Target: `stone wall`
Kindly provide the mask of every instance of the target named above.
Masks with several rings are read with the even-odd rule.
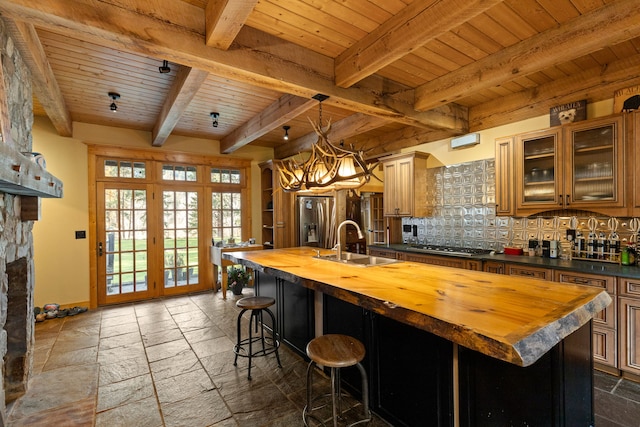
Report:
[[[6,425],[6,404],[16,399],[26,391],[27,383],[31,369],[34,338],[33,303],[34,279],[32,221],[20,221],[21,197],[0,192],[0,360],[2,360],[2,376],[0,376],[0,427]],[[11,125],[11,139],[17,152],[31,151],[32,143],[31,131],[33,123],[33,106],[30,74],[12,40],[8,35],[4,22],[0,18],[0,56],[4,77],[4,82]],[[7,143],[7,138],[3,138],[3,143]]]

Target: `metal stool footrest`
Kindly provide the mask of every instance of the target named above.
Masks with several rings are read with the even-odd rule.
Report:
[[[307,367],[307,404],[303,409],[302,415],[304,426],[310,427],[309,420],[313,420],[317,425],[326,426],[328,422],[332,422],[333,426],[337,427],[338,420],[342,422],[344,421],[342,409],[342,403],[343,399],[340,382],[340,368],[331,368],[331,392],[324,394],[312,397],[313,379],[313,370],[318,365],[312,360]],[[368,383],[366,377],[366,373],[360,362],[356,365],[362,377],[363,395],[363,418],[347,425],[346,427],[351,427],[363,424],[368,424],[372,418],[368,403]],[[323,420],[312,413],[328,406],[332,406],[332,411],[331,416],[327,416],[327,419]],[[314,406],[317,402],[321,402],[318,406]]]
[[[244,357],[249,359],[248,374],[248,379],[251,380],[251,359],[254,357],[261,357],[275,353],[278,365],[278,367],[282,367],[279,356],[278,350],[280,343],[276,329],[275,317],[271,310],[263,306],[259,308],[244,308],[239,314],[237,320],[237,340],[233,350],[235,354],[234,362],[234,366],[237,366],[238,357]],[[241,335],[241,323],[244,313],[249,310],[251,310],[249,322],[249,337],[243,339]],[[267,313],[271,319],[272,324],[271,337],[265,335],[263,319],[263,312]],[[255,329],[255,336],[251,332]]]

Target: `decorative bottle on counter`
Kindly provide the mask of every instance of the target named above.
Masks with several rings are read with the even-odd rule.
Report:
[[[621,264],[624,265],[635,265],[636,261],[636,256],[635,247],[632,245],[628,245],[623,248],[623,249],[621,253]]]

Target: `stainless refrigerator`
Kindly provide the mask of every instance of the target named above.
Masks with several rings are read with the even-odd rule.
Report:
[[[326,248],[332,248],[335,243],[335,228],[337,225],[335,222],[335,206],[333,197],[321,196],[311,196],[305,197],[301,196],[297,198],[296,209],[296,226],[298,230],[298,235],[297,242],[298,246],[308,246]]]

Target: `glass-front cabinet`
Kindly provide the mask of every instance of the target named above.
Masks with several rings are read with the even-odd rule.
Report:
[[[624,168],[623,121],[621,116],[615,116],[552,128],[547,130],[519,135],[516,142],[516,153],[517,169],[522,172],[517,174],[517,190],[516,209],[518,214],[530,214],[547,210],[564,209],[582,209],[608,214],[619,215],[624,213]]]

